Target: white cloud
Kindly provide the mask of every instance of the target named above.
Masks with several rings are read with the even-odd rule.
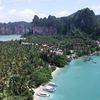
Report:
[[[15,0],[15,2],[35,2],[36,0]],[[39,1],[45,2],[52,1],[59,1],[57,0],[37,0]]]
[[[4,9],[4,5],[3,5],[1,0],[0,1],[0,10],[3,10]]]
[[[33,0],[15,0],[15,2],[31,2]]]
[[[15,0],[15,2],[26,2],[31,3],[32,2],[36,2],[36,0]],[[59,0],[38,0],[38,2],[54,2]]]
[[[0,10],[3,10],[4,8],[4,6],[0,6]]]
[[[47,17],[47,15],[43,13],[38,13],[34,14],[37,15],[41,18]]]
[[[13,14],[17,12],[16,9],[12,9],[8,11],[8,14]]]
[[[94,5],[90,7],[95,13],[96,15],[100,14],[100,5]]]
[[[0,0],[0,6],[2,4],[2,0]]]
[[[12,10],[7,11],[7,13],[3,15],[6,16],[4,15],[9,16],[5,19],[7,20],[8,19],[7,23],[9,21],[31,21],[33,17],[35,14],[35,12],[34,11],[30,9],[26,9],[22,10],[10,9]]]
[[[92,9],[95,10],[100,10],[100,5],[95,5],[97,6],[92,6]]]
[[[31,9],[18,10],[16,9],[11,9],[5,12],[2,10],[0,10],[0,22],[7,22],[12,21],[10,22],[19,21],[26,21],[31,22],[34,16],[34,15],[38,15],[40,17],[45,17],[46,15],[42,13],[33,12],[35,11]]]
[[[66,11],[62,11],[56,14],[57,17],[68,16],[70,13]]]
[[[8,14],[16,15],[20,15],[18,16],[23,15],[34,15],[35,13],[32,9],[28,9],[20,10],[12,9],[8,11]]]
[[[30,8],[21,10],[19,9],[7,9],[6,6],[3,5],[1,1],[1,0],[0,1],[0,22],[9,22],[22,21],[26,21],[31,22],[35,14],[36,15],[37,15],[42,18],[45,17],[47,17],[47,14],[39,12],[36,12],[32,9],[28,9]],[[60,17],[69,15],[70,13],[64,10],[65,11],[63,11],[56,13],[51,14],[57,16],[55,17]],[[24,0],[14,0],[17,1],[26,1]],[[25,0],[28,1],[33,1],[31,0]],[[47,1],[45,0],[39,0],[42,1]],[[46,0],[48,1],[50,0]]]
[[[78,0],[81,2],[86,1],[84,0]]]

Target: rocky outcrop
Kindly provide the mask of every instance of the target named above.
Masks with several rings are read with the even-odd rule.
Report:
[[[81,29],[79,30],[83,31],[87,33],[90,33],[96,31],[97,28],[99,24],[98,25],[98,20],[95,15],[93,11],[88,8],[86,8],[81,10],[80,10],[73,14],[67,17],[65,22],[63,23],[65,23],[66,33],[71,32],[77,29]]]
[[[96,15],[97,18],[100,22],[100,15]]]
[[[31,23],[23,22],[7,23],[8,24],[4,23],[0,23],[0,34],[24,34],[26,33],[36,35],[36,34],[41,35],[49,35],[58,34],[62,34],[67,35],[65,34],[71,33],[78,29],[78,30],[82,31],[86,33],[100,33],[100,16],[96,16],[93,11],[88,8],[87,8],[80,10],[76,12],[69,16],[65,17],[57,18],[54,16],[49,15],[48,18],[39,18],[39,17],[35,15],[33,21]]]
[[[57,34],[57,29],[53,27],[40,26],[34,26],[32,27],[33,29],[33,34],[36,35],[52,35]]]
[[[51,16],[51,15],[47,17],[49,18],[44,18],[42,19],[40,18],[36,15],[35,14],[33,21],[32,22],[32,26],[33,34],[35,34],[46,35],[44,34],[49,35],[57,34],[58,31],[56,25],[57,27],[57,18],[55,16]]]
[[[31,24],[26,22],[16,22],[12,23],[0,23],[0,33],[1,35],[6,34],[24,34],[30,32],[31,28]]]
[[[78,29],[81,31],[88,33],[98,32],[99,29],[100,31],[100,22],[99,22],[97,17],[96,16],[93,11],[88,8],[87,8],[80,10],[73,14],[67,17],[56,18],[55,16],[49,16],[48,18],[44,18],[42,19],[37,16],[34,17],[32,24],[33,30],[33,34],[35,33],[42,34],[46,33],[47,34],[51,34],[49,33],[54,34],[54,33],[61,34],[67,34],[73,32]]]

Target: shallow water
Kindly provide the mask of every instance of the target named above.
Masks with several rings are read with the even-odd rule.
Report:
[[[50,94],[50,97],[46,98],[40,98],[40,100],[100,100],[100,56],[93,56],[93,61],[94,61],[97,63],[93,63],[92,61],[84,62],[82,58],[81,58],[77,60],[73,60],[69,65],[70,66],[65,66],[65,68],[58,73],[58,74],[53,81],[54,82],[57,84],[57,88],[55,89],[57,89],[54,93]]]
[[[17,40],[21,39],[21,35],[0,35],[0,41],[8,41],[13,40]]]

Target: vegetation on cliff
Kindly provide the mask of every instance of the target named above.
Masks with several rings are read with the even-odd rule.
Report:
[[[82,9],[74,13],[69,16],[65,17],[57,18],[54,16],[49,15],[48,18],[43,18],[43,19],[38,17],[38,16],[35,15],[33,20],[32,23],[33,30],[32,34],[48,34],[50,30],[50,27],[52,27],[53,33],[66,35],[67,34],[71,33],[77,30],[78,28],[81,31],[86,33],[89,34],[99,33],[100,31],[100,23],[99,16],[96,16],[94,12],[88,8],[84,8],[86,9]],[[38,31],[34,29],[37,27]],[[45,30],[42,28],[45,27]],[[40,29],[41,26],[41,31]],[[56,28],[56,32],[55,30]]]

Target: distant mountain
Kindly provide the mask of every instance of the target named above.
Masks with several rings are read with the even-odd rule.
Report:
[[[26,22],[15,22],[11,23],[12,22],[8,23],[0,23],[0,33],[1,35],[6,34],[24,34],[29,32],[31,28],[31,24]]]
[[[96,15],[97,18],[100,22],[100,15]]]
[[[77,29],[81,29],[80,30],[88,33],[95,32],[99,24],[98,25],[98,20],[95,15],[93,11],[88,8],[86,8],[81,10],[80,10],[73,14],[67,17],[66,23],[65,27],[67,27],[66,30],[66,32],[71,32]]]
[[[57,18],[54,16],[49,15],[48,18],[39,18],[36,14],[34,17],[32,22],[31,23],[23,22],[19,22],[4,24],[6,23],[0,23],[0,34],[26,34],[27,32],[27,35],[31,34],[36,35],[34,34],[38,35],[36,34],[43,35],[47,35],[62,34],[66,34],[75,32],[77,29],[84,32],[89,34],[94,33],[100,33],[100,15],[98,15],[96,16],[93,11],[93,10],[88,9],[90,8],[86,8],[81,10],[80,10],[74,13],[69,16],[65,17]]]
[[[65,17],[57,18],[54,16],[50,16],[47,18],[39,19],[39,17],[37,16],[35,16],[32,23],[33,23],[32,26],[33,24],[32,28],[33,26],[33,34],[45,34],[43,33],[48,34],[52,33],[57,34],[65,34],[73,32],[78,29],[84,32],[89,33],[98,32],[98,31],[100,28],[99,22],[100,23],[97,17],[98,16],[95,16],[94,12],[88,8],[86,8],[81,10],[80,10],[76,12],[69,16]]]

